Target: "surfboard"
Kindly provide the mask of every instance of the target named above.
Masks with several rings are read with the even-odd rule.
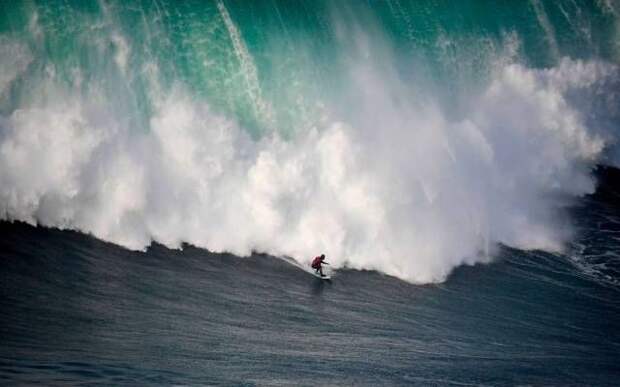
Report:
[[[324,280],[331,280],[331,276],[329,275],[322,276],[313,271],[313,272],[310,273],[317,278]]]

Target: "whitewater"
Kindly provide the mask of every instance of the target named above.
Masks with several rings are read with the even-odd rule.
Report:
[[[570,14],[557,16],[568,37],[582,42],[589,50],[572,56],[567,42],[563,46],[544,9],[555,6],[534,1],[522,6],[538,24],[536,38],[549,48],[532,53],[529,26],[482,27],[472,30],[449,29],[441,25],[426,35],[407,22],[412,16],[396,2],[356,8],[353,3],[308,5],[306,20],[282,5],[253,4],[259,16],[250,21],[241,4],[219,1],[204,7],[201,18],[185,12],[182,5],[130,7],[114,2],[93,3],[81,10],[77,5],[5,4],[0,41],[0,216],[6,220],[80,231],[133,250],[145,250],[153,241],[175,249],[186,243],[213,251],[249,256],[253,251],[292,257],[304,264],[321,251],[339,268],[375,270],[415,283],[441,282],[459,265],[491,261],[500,244],[524,250],[564,251],[574,232],[565,208],[597,187],[592,171],[597,164],[618,165],[617,134],[620,75],[617,63],[617,7],[596,1],[583,10],[563,3],[557,8]],[[598,19],[616,35],[599,39]],[[256,26],[270,21],[277,12],[285,13],[280,25]]]

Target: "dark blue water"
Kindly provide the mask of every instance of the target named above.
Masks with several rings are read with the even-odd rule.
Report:
[[[0,385],[16,385],[402,385],[617,385],[620,375],[620,297],[616,255],[620,253],[620,214],[615,187],[618,171],[605,172],[601,190],[572,210],[578,233],[569,255],[554,255],[503,248],[492,264],[458,268],[443,285],[416,286],[374,272],[338,271],[332,282],[323,282],[277,258],[257,254],[246,259],[224,254],[214,254],[188,246],[180,252],[153,245],[146,253],[132,252],[75,232],[38,228],[19,223],[0,223]]]

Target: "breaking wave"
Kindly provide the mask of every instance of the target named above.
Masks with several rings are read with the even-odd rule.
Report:
[[[620,71],[612,58],[573,58],[561,56],[550,65],[532,65],[518,31],[504,32],[492,40],[489,36],[458,38],[441,33],[430,39],[445,70],[433,79],[431,62],[413,48],[406,50],[394,43],[383,23],[374,16],[353,16],[345,10],[328,11],[330,58],[312,56],[314,45],[290,32],[296,51],[281,48],[281,39],[257,49],[256,39],[244,40],[244,26],[223,2],[216,2],[210,19],[176,42],[175,30],[148,18],[139,25],[151,34],[139,40],[128,31],[119,5],[102,3],[98,16],[77,9],[69,14],[84,20],[72,30],[53,29],[63,23],[39,9],[22,8],[29,21],[23,31],[3,31],[0,43],[0,218],[53,227],[75,229],[132,249],[144,249],[153,241],[178,249],[185,242],[217,252],[225,251],[244,256],[255,250],[307,262],[315,253],[324,252],[334,266],[377,270],[415,283],[440,282],[458,265],[489,261],[499,243],[522,249],[561,251],[573,232],[564,209],[577,198],[596,190],[591,170],[598,163],[616,163]],[[540,3],[535,3],[533,20],[544,21],[544,33],[555,32]],[[285,69],[263,74],[259,55],[271,56],[269,63],[285,63]],[[171,64],[157,38],[194,58],[176,57]],[[182,71],[189,63],[203,69],[196,79]],[[317,74],[316,61],[333,68],[333,74]],[[549,39],[555,56],[562,53],[561,41]],[[55,57],[61,47],[68,56]],[[177,28],[192,28],[178,21]],[[476,48],[463,53],[474,41]]]

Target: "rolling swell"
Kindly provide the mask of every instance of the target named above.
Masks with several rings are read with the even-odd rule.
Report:
[[[614,284],[574,263],[575,257],[503,248],[494,264],[460,267],[441,285],[416,286],[375,272],[344,269],[337,272],[332,282],[323,282],[285,261],[264,255],[241,258],[226,254],[215,254],[190,246],[175,251],[155,244],[145,252],[132,252],[78,233],[3,222],[1,226],[1,324],[0,378],[10,383],[76,384],[230,384],[285,385],[289,384],[418,385],[438,384],[509,385],[517,384],[612,385],[620,373],[616,363],[620,349],[617,273],[613,271]],[[618,205],[593,195],[575,215],[580,229],[587,230],[577,239],[589,249],[614,240],[606,230],[597,232],[587,226],[599,216],[618,219]]]

